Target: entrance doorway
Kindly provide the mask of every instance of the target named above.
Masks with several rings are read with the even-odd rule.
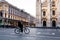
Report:
[[[52,21],[52,27],[56,27],[56,21]]]
[[[46,21],[43,21],[43,27],[46,27]]]

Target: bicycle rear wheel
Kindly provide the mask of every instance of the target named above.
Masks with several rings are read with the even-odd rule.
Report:
[[[17,34],[20,34],[20,29],[19,28],[15,28],[14,32]]]
[[[29,34],[30,32],[30,30],[28,29],[24,29],[24,33],[26,34]]]

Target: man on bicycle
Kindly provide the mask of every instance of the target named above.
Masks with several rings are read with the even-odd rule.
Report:
[[[20,29],[23,34],[23,24],[20,22],[18,22],[18,26]]]

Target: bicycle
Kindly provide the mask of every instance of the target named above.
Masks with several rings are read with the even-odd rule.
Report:
[[[29,34],[30,33],[30,29],[26,27],[25,28],[24,26],[23,31],[25,34]],[[17,34],[20,34],[21,32],[20,28],[18,27],[19,28],[15,28],[14,32]]]

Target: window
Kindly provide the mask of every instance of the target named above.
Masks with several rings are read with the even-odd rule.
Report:
[[[12,16],[11,14],[11,18],[12,20]]]
[[[5,18],[7,16],[6,12],[5,14]]]
[[[0,15],[2,18],[3,14],[2,11],[0,11]]]
[[[21,12],[24,12],[22,9]]]
[[[52,5],[54,8],[55,4],[55,3],[56,2],[52,1]]]
[[[43,16],[47,15],[46,14],[45,10],[44,12],[43,10]]]
[[[10,18],[10,15],[7,17]]]
[[[8,5],[5,5],[5,7],[8,7]]]
[[[11,15],[12,13],[12,7],[11,9]]]
[[[9,9],[9,13],[11,14],[11,6]]]
[[[9,7],[8,13],[10,14],[10,9]]]
[[[1,5],[0,5],[1,8],[3,6]]]
[[[53,15],[55,15],[55,11],[53,9],[52,14]]]

